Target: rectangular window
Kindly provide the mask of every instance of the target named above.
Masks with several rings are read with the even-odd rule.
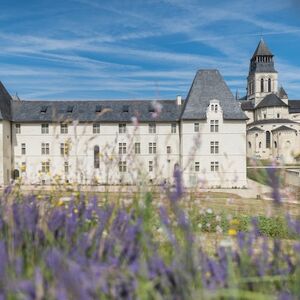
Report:
[[[41,154],[44,155],[49,155],[50,153],[50,148],[49,143],[42,143],[41,146]]]
[[[68,124],[61,124],[60,126],[60,130],[61,134],[67,134],[68,132]]]
[[[41,124],[41,133],[44,134],[48,134],[49,132],[49,124]]]
[[[219,121],[217,120],[211,120],[210,123],[210,132],[219,132]]]
[[[216,162],[211,162],[211,171],[214,172],[218,172],[219,170],[219,162],[215,161]]]
[[[152,172],[153,170],[153,161],[149,161],[149,172]]]
[[[126,124],[122,124],[124,123],[120,124],[119,125],[119,133],[121,134],[126,133]]]
[[[68,162],[64,162],[64,170],[65,174],[68,174],[69,172],[69,163]]]
[[[149,154],[156,154],[156,143],[149,143]]]
[[[100,124],[98,123],[94,123],[93,126],[93,134],[99,134],[100,132]]]
[[[199,124],[200,123],[194,123],[194,132],[199,132],[200,129]]]
[[[27,144],[23,143],[21,145],[21,154],[24,155],[26,154],[26,145]]]
[[[50,171],[50,162],[48,161],[44,162],[42,162],[42,172],[45,173],[49,173]]]
[[[177,124],[176,123],[172,123],[171,126],[171,133],[174,134],[176,133],[177,129]]]
[[[149,133],[151,134],[155,134],[156,132],[156,124],[154,123],[150,123],[149,126]]]
[[[135,143],[135,147],[134,145],[135,149],[135,154],[140,154],[140,143]]]
[[[126,143],[119,143],[119,154],[126,154]]]
[[[21,132],[21,124],[15,124],[15,126],[16,134],[20,134]]]
[[[167,154],[171,154],[171,146],[167,146]]]
[[[199,172],[200,170],[200,162],[195,162],[194,168],[195,172]]]
[[[62,156],[69,155],[69,147],[68,143],[61,143],[60,146],[60,152]]]
[[[21,172],[26,172],[26,162],[22,162],[21,167]]]
[[[126,172],[127,170],[127,168],[126,161],[119,161],[119,171],[122,172]]]
[[[213,154],[218,154],[219,152],[219,142],[217,141],[214,141],[210,142],[210,153]]]

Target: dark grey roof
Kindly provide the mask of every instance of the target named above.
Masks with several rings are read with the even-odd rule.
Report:
[[[256,106],[256,108],[273,107],[287,107],[288,105],[281,100],[276,94],[272,93],[268,95]]]
[[[0,120],[10,120],[11,118],[11,103],[12,99],[10,95],[7,91],[1,81],[0,84]]]
[[[240,100],[242,110],[245,110],[243,111],[248,110],[248,111],[250,110],[254,110],[254,105],[252,101],[250,100],[247,101],[243,100],[241,102]]]
[[[289,119],[264,119],[262,120],[255,121],[246,125],[248,126],[248,127],[256,125],[260,125],[273,123],[278,124],[282,123],[283,124],[285,123],[300,124],[296,122]]]
[[[136,116],[140,122],[151,122],[149,121],[166,122],[175,121],[179,119],[181,108],[182,107],[177,105],[176,100],[168,100],[156,101],[161,108],[161,112],[155,117],[154,101],[146,100],[133,100],[135,101],[121,100],[116,101],[113,100],[109,101],[12,101],[13,114],[12,117],[13,121],[18,122],[60,122],[66,120],[77,120],[81,122],[101,121],[102,122],[132,122],[132,117]]]
[[[300,113],[300,100],[289,100],[289,113]]]
[[[278,131],[288,131],[286,130],[291,131],[296,131],[297,133],[297,130],[284,125],[280,126],[272,130],[272,132],[275,131],[273,132]]]
[[[272,52],[269,49],[263,39],[261,39],[252,57],[255,58],[253,57],[260,56],[273,56]]]
[[[189,92],[185,102],[181,117],[183,120],[187,120],[206,119],[206,111],[210,101],[214,99],[219,100],[221,106],[223,111],[223,119],[240,120],[244,120],[248,119],[240,107],[239,103],[235,100],[233,95],[220,74],[218,70],[199,70],[196,74]]]
[[[281,99],[286,98],[288,98],[288,96],[286,92],[282,86],[281,86],[278,93],[278,97]]]
[[[263,39],[261,39],[250,61],[250,63],[249,74],[258,73],[277,73],[274,66],[273,54],[271,52],[268,48]],[[259,60],[262,57],[267,57],[268,59],[264,61]]]
[[[256,127],[253,127],[246,131],[249,131],[247,132],[256,131],[264,131],[260,128],[255,126]]]

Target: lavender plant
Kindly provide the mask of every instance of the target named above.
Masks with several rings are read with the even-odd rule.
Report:
[[[97,197],[87,197],[84,193],[73,196],[69,202],[62,202],[54,198],[20,195],[10,188],[4,192],[0,206],[0,299],[188,299],[297,299],[300,295],[300,224],[298,220],[289,215],[286,219],[287,232],[293,240],[291,244],[284,244],[278,237],[267,234],[261,218],[247,219],[246,223],[234,216],[216,215],[211,209],[197,216],[193,207],[191,211],[186,209],[187,198],[183,188],[181,170],[177,166],[174,171],[174,186],[162,185],[163,200],[158,205],[153,193],[137,194],[132,202],[117,201],[109,202]],[[212,254],[207,251],[203,232],[209,232],[213,228],[220,228],[221,241]],[[275,184],[274,200],[277,205],[281,205]],[[197,227],[200,222],[203,228]]]

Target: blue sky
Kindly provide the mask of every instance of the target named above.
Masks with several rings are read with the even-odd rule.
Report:
[[[181,0],[108,0],[9,0],[0,0],[0,78],[12,95],[16,93],[22,99],[173,99],[179,94],[185,98],[197,69],[208,68],[218,68],[234,93],[238,88],[241,96],[245,93],[246,79],[248,70],[249,60],[259,41],[262,33],[267,44],[274,54],[280,82],[285,88],[291,99],[300,99],[300,7],[297,0],[267,0],[263,1],[249,0],[223,0],[219,1]]]

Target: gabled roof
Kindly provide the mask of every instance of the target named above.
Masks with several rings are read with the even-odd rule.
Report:
[[[256,56],[273,56],[273,55],[267,46],[263,39],[261,39],[252,57],[254,58]]]
[[[235,100],[233,95],[220,74],[218,70],[199,70],[196,74],[184,105],[181,117],[184,120],[191,120],[206,119],[206,111],[210,101],[214,99],[219,101],[223,111],[223,118],[233,120],[244,120],[248,119],[240,107],[239,103]]]
[[[300,113],[300,100],[289,100],[289,113]]]
[[[256,106],[256,108],[273,107],[287,107],[288,105],[281,100],[276,94],[272,93],[268,95]]]
[[[148,100],[111,100],[109,101],[12,101],[12,108],[13,113],[12,118],[14,122],[59,122],[67,120],[77,120],[80,122],[130,122],[135,115],[140,122],[149,122],[153,121],[162,122],[167,122],[178,121],[182,107],[177,105],[176,100],[168,100],[156,101],[161,111],[156,117],[155,114],[155,102]]]
[[[254,105],[252,101],[250,100],[244,101],[246,100],[242,100],[241,102],[240,100],[242,110],[245,110],[243,111],[247,110],[249,111],[254,110]]]
[[[264,131],[260,128],[255,126],[256,127],[253,127],[246,131],[249,131],[247,132],[256,131]]]
[[[296,131],[297,133],[297,130],[289,127],[285,125],[281,125],[283,126],[280,126],[272,130],[272,132],[275,131],[273,132],[278,131]]]
[[[288,96],[286,92],[282,86],[281,86],[278,93],[278,97],[281,99],[286,98],[288,98]]]
[[[10,120],[11,118],[11,103],[12,99],[10,95],[2,83],[1,81],[0,84],[0,120]]]

